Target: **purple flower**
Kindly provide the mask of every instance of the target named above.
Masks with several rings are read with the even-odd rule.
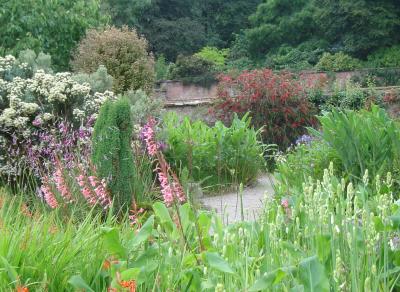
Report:
[[[33,122],[32,120],[32,125],[37,127],[41,125],[42,123],[42,121],[40,119],[36,118]]]
[[[296,141],[296,145],[300,145],[302,144],[306,145],[310,145],[311,143],[314,139],[312,136],[304,134],[305,135],[300,136]]]
[[[162,142],[158,142],[158,147],[160,151],[165,152],[167,150],[168,146],[165,142],[161,141]]]

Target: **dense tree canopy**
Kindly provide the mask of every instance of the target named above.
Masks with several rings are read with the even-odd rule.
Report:
[[[400,2],[395,0],[383,0],[377,1],[363,0],[265,0],[257,8],[256,12],[250,17],[251,27],[245,31],[246,38],[251,56],[256,59],[264,58],[266,54],[275,53],[283,47],[295,48],[306,43],[310,51],[315,49],[315,42],[320,49],[335,52],[342,51],[359,58],[364,58],[378,47],[394,45],[400,41]]]
[[[203,47],[207,45],[221,47],[228,47],[230,43],[234,38],[234,34],[247,27],[249,23],[248,18],[255,10],[261,0],[145,0],[147,1],[137,0],[131,1],[125,0],[107,0],[106,8],[110,8],[113,22],[116,26],[125,24],[136,27],[149,41],[151,48],[157,55],[162,54],[166,56],[168,60],[174,61],[179,54],[192,54],[198,51]]]
[[[42,51],[51,55],[55,66],[59,69],[67,69],[72,50],[77,43],[84,34],[86,29],[90,27],[95,27],[104,24],[107,20],[107,16],[100,13],[100,2],[97,0],[60,0],[56,1],[18,0],[10,0],[8,1],[1,1],[0,12],[0,54],[10,53],[17,56],[21,50],[28,49],[32,49],[37,52]]]

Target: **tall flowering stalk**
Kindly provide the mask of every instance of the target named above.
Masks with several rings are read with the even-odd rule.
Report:
[[[107,191],[107,187],[106,182],[104,179],[100,181],[95,175],[88,176],[82,165],[80,165],[79,168],[80,172],[76,179],[78,184],[81,188],[81,192],[84,197],[89,204],[93,206],[97,204],[101,205],[104,210],[110,207],[112,202],[110,196]]]
[[[56,160],[56,169],[53,175],[53,179],[55,183],[57,190],[59,191],[61,196],[66,203],[72,203],[73,201],[72,195],[69,187],[64,177],[63,170],[60,162]]]
[[[167,206],[171,206],[175,201],[182,203],[186,201],[186,197],[183,190],[178,178],[175,173],[174,173],[165,159],[164,156],[160,150],[160,144],[156,142],[155,135],[155,130],[156,122],[154,118],[150,118],[146,124],[142,129],[141,136],[145,143],[148,154],[153,158],[155,158],[157,163],[155,170],[158,180],[159,180],[164,201]]]
[[[44,177],[42,181],[41,192],[42,192],[43,198],[45,201],[50,207],[50,208],[54,209],[58,207],[58,203],[52,191],[51,190],[48,177]]]

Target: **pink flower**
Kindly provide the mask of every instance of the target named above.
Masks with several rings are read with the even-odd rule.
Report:
[[[172,185],[173,190],[176,196],[181,203],[185,202],[186,201],[186,197],[182,188],[181,184],[174,179],[174,181]]]
[[[63,173],[60,166],[58,165],[56,170],[53,175],[55,177],[53,178],[57,189],[60,193],[62,198],[68,203],[74,202],[73,201],[72,196],[68,186],[63,176]]]
[[[171,206],[174,200],[173,193],[172,189],[169,183],[167,176],[161,171],[158,172],[158,177],[161,187],[161,192],[163,196],[165,202],[167,206]]]
[[[281,206],[286,209],[289,208],[289,203],[288,199],[285,198],[281,200]]]
[[[43,179],[43,183],[41,187],[41,190],[43,194],[43,197],[46,202],[50,207],[50,208],[54,209],[58,207],[58,203],[48,184],[48,179],[47,177]]]
[[[81,189],[82,194],[86,200],[90,205],[100,204],[105,210],[111,205],[112,201],[107,191],[106,183],[104,179],[101,181],[94,175],[90,176],[86,176],[85,172],[81,169],[81,174],[76,178],[79,186],[83,189]]]
[[[157,152],[159,147],[157,143],[155,141],[155,135],[154,126],[156,125],[156,121],[152,118],[150,118],[147,123],[143,128],[141,133],[141,137],[142,137],[146,144],[147,151],[150,156],[155,156]]]

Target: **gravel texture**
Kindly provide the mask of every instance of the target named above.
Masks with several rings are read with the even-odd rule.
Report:
[[[263,206],[263,201],[266,196],[272,196],[274,192],[273,187],[273,176],[270,174],[264,174],[258,177],[256,182],[251,185],[244,188],[242,196],[243,200],[243,213],[245,221],[253,221],[261,214]],[[233,192],[224,193],[220,195],[208,196],[203,197],[200,201],[204,207],[211,210],[215,210],[217,214],[221,216],[225,224],[233,223],[242,220],[241,209],[240,196],[238,191],[231,191]]]

